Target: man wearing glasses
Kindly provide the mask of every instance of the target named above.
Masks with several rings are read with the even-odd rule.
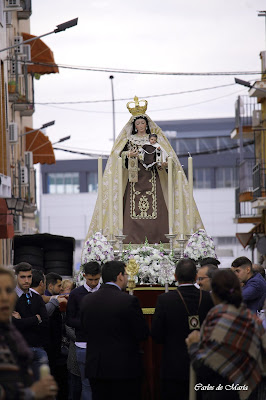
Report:
[[[32,269],[31,265],[25,262],[21,262],[14,267],[15,272],[17,279],[17,284],[15,290],[18,296],[17,301],[13,314],[13,323],[23,336],[27,342],[33,353],[33,366],[34,380],[39,380],[39,369],[42,364],[48,364],[48,359],[46,351],[44,349],[46,342],[48,323],[48,315],[42,297],[32,292],[30,288],[32,281]]]
[[[200,288],[201,289],[210,292],[211,290],[211,280],[213,275],[218,269],[219,268],[215,265],[211,264],[207,264],[199,268],[197,273],[197,277],[196,281]]]

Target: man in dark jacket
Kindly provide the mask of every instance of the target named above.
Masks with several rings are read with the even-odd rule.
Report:
[[[59,306],[57,306],[49,317],[49,341],[48,354],[51,371],[54,376],[57,376],[57,369],[58,361],[61,356],[62,330],[62,318]],[[57,298],[59,295],[62,283],[62,278],[58,273],[51,272],[46,275],[46,286],[45,295]]]
[[[148,337],[148,329],[137,298],[122,291],[127,287],[127,276],[124,263],[117,261],[106,262],[102,268],[102,278],[104,283],[98,291],[85,297],[82,302],[81,309],[81,321],[86,337],[87,343],[86,366],[86,374],[90,381],[92,390],[93,399],[102,400],[111,399],[122,400],[138,400],[140,397],[140,390],[142,370],[141,365],[141,355],[139,349],[140,342]]]
[[[47,352],[43,349],[47,346],[48,316],[43,299],[38,295],[29,290],[32,282],[32,269],[31,265],[25,262],[21,262],[14,267],[17,280],[16,292],[18,297],[13,315],[13,322],[24,338],[33,352],[33,365],[34,379],[39,380],[39,369],[42,364],[48,364]]]
[[[246,257],[239,257],[233,261],[232,266],[232,270],[235,272],[239,279],[244,285],[242,288],[242,292],[243,300],[247,307],[254,312],[260,311],[262,308],[265,300],[266,292],[266,282],[260,273],[254,273],[252,266],[252,262]]]
[[[85,399],[89,400],[92,398],[90,384],[88,379],[85,375],[86,353],[86,349],[87,345],[86,340],[86,336],[81,326],[80,311],[82,299],[87,295],[91,293],[96,292],[100,287],[101,270],[100,265],[96,262],[89,262],[81,266],[83,268],[85,281],[83,285],[75,289],[70,293],[68,302],[67,306],[66,319],[66,324],[71,327],[75,328],[76,342],[75,341],[76,349],[76,354],[81,376],[82,384],[82,400]]]
[[[177,263],[175,275],[179,285],[176,291],[170,291],[159,296],[152,322],[152,329],[151,333],[154,340],[159,343],[163,344],[163,351],[161,367],[161,386],[162,398],[166,400],[170,399],[183,400],[188,398],[189,386],[189,367],[190,363],[185,340],[189,333],[194,329],[199,329],[208,312],[214,306],[210,294],[206,291],[197,289],[194,285],[196,278],[197,271],[195,261],[188,259],[182,259]]]

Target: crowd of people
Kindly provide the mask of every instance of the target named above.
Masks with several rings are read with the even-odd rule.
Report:
[[[266,348],[266,320],[262,318],[265,306],[266,290],[265,271],[261,268],[257,273],[249,258],[239,257],[232,264],[231,268],[221,270],[217,259],[205,259],[198,268],[192,259],[182,259],[177,263],[175,273],[177,288],[158,296],[151,326],[148,325],[136,296],[130,296],[126,291],[128,277],[125,264],[121,261],[110,261],[101,266],[96,262],[89,262],[83,265],[85,283],[77,288],[71,279],[64,280],[56,273],[49,273],[45,276],[42,271],[33,269],[29,263],[21,262],[12,269],[0,268],[0,399],[42,399],[87,400],[120,399],[135,400],[143,398],[143,343],[150,337],[162,346],[162,356],[160,366],[160,398],[164,400],[173,399],[188,400],[191,364],[196,374],[196,381],[193,388],[199,399],[262,400],[266,398],[266,390],[263,361]]]

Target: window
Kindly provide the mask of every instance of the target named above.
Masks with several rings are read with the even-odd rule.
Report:
[[[87,174],[87,182],[88,192],[96,192],[98,188],[98,177],[97,172],[91,172]]]
[[[194,153],[197,152],[197,144],[195,139],[180,139],[176,141],[176,150],[177,154],[182,154],[182,155],[190,153]]]
[[[237,244],[237,238],[235,237],[217,237],[217,244],[220,245],[233,245]]]
[[[69,194],[78,193],[80,192],[79,183],[79,174],[77,173],[50,173],[52,174],[48,174],[48,193],[53,194]]]
[[[235,179],[234,168],[232,167],[219,167],[221,168],[216,168],[216,187],[218,188],[235,187]]]
[[[211,188],[211,168],[199,168],[194,170],[194,187],[197,188]]]

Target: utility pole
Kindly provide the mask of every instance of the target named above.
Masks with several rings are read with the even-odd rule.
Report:
[[[112,100],[112,106],[113,122],[113,146],[115,142],[115,112],[114,95],[113,82],[114,76],[110,75],[112,76],[109,76],[110,81],[111,79],[111,84]]]

